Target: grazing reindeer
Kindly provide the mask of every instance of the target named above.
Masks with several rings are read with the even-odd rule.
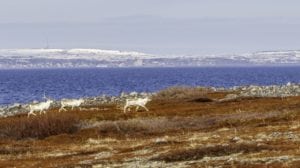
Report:
[[[63,99],[61,102],[61,109],[60,107],[59,112],[61,112],[61,110],[68,111],[63,107],[71,107],[73,111],[74,107],[79,107],[84,101],[84,99],[77,99],[79,100],[75,99]]]
[[[126,99],[126,103],[124,107],[124,113],[126,113],[127,108],[131,106],[137,106],[136,109],[137,111],[139,107],[143,107],[146,111],[149,111],[147,107],[145,106],[150,100],[151,102],[151,99],[147,97],[148,98],[144,98],[130,99]]]
[[[48,98],[46,102],[42,102],[35,104],[30,104],[29,106],[30,112],[28,114],[28,118],[31,115],[35,115],[35,116],[37,115],[33,112],[38,111],[39,111],[41,115],[43,111],[44,115],[46,112],[46,110],[48,110],[51,104],[52,102],[53,104],[53,100],[49,99]]]

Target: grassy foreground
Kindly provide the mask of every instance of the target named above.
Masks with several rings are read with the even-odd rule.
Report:
[[[100,167],[219,167],[295,167],[299,167],[300,163],[300,97],[274,98],[240,98],[222,101],[225,96],[232,93],[226,91],[218,92],[203,89],[189,88],[172,88],[159,92],[147,106],[151,111],[132,111],[126,114],[122,112],[120,104],[110,104],[94,107],[85,107],[80,111],[76,109],[59,113],[57,109],[51,109],[44,115],[29,118],[25,115],[21,115],[0,119],[0,167]]]

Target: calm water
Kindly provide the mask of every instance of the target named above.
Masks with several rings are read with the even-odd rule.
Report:
[[[284,84],[288,82],[300,83],[300,67],[270,67],[266,68],[256,67],[254,68],[149,68],[111,69],[73,69],[39,70],[0,70],[0,104],[9,104],[17,102],[24,103],[36,100],[41,100],[44,92],[49,96],[56,99],[67,98],[73,98],[95,96],[103,94],[112,95],[118,95],[121,91],[128,92],[134,91],[143,92],[141,91],[149,92],[156,91],[173,85],[202,86],[228,87],[240,85],[248,85],[252,84],[259,85]]]

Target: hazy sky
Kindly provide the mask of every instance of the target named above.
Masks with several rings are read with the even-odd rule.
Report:
[[[294,0],[212,0],[107,0],[26,0],[0,0],[0,48],[40,48],[45,47],[48,40],[50,48],[92,48],[126,50],[133,50],[158,54],[203,54],[236,53],[266,50],[285,50],[300,49],[300,1]]]

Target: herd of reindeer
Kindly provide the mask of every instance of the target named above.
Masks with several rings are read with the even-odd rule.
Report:
[[[136,111],[141,107],[145,109],[146,111],[150,111],[149,110],[146,106],[146,104],[152,100],[148,97],[144,98],[133,98],[127,99],[123,108],[123,112],[126,113],[128,109],[128,108],[136,106]],[[34,104],[30,104],[29,107],[28,118],[31,114],[32,115],[36,116],[35,112],[39,112],[41,114],[46,113],[46,112],[50,107],[54,100],[47,98],[44,94],[44,98],[47,101]],[[71,108],[72,110],[76,107],[80,107],[84,102],[84,99],[80,98],[82,99],[62,99],[60,103],[61,103],[61,106],[58,111],[60,112],[63,111],[67,111],[67,107]]]

